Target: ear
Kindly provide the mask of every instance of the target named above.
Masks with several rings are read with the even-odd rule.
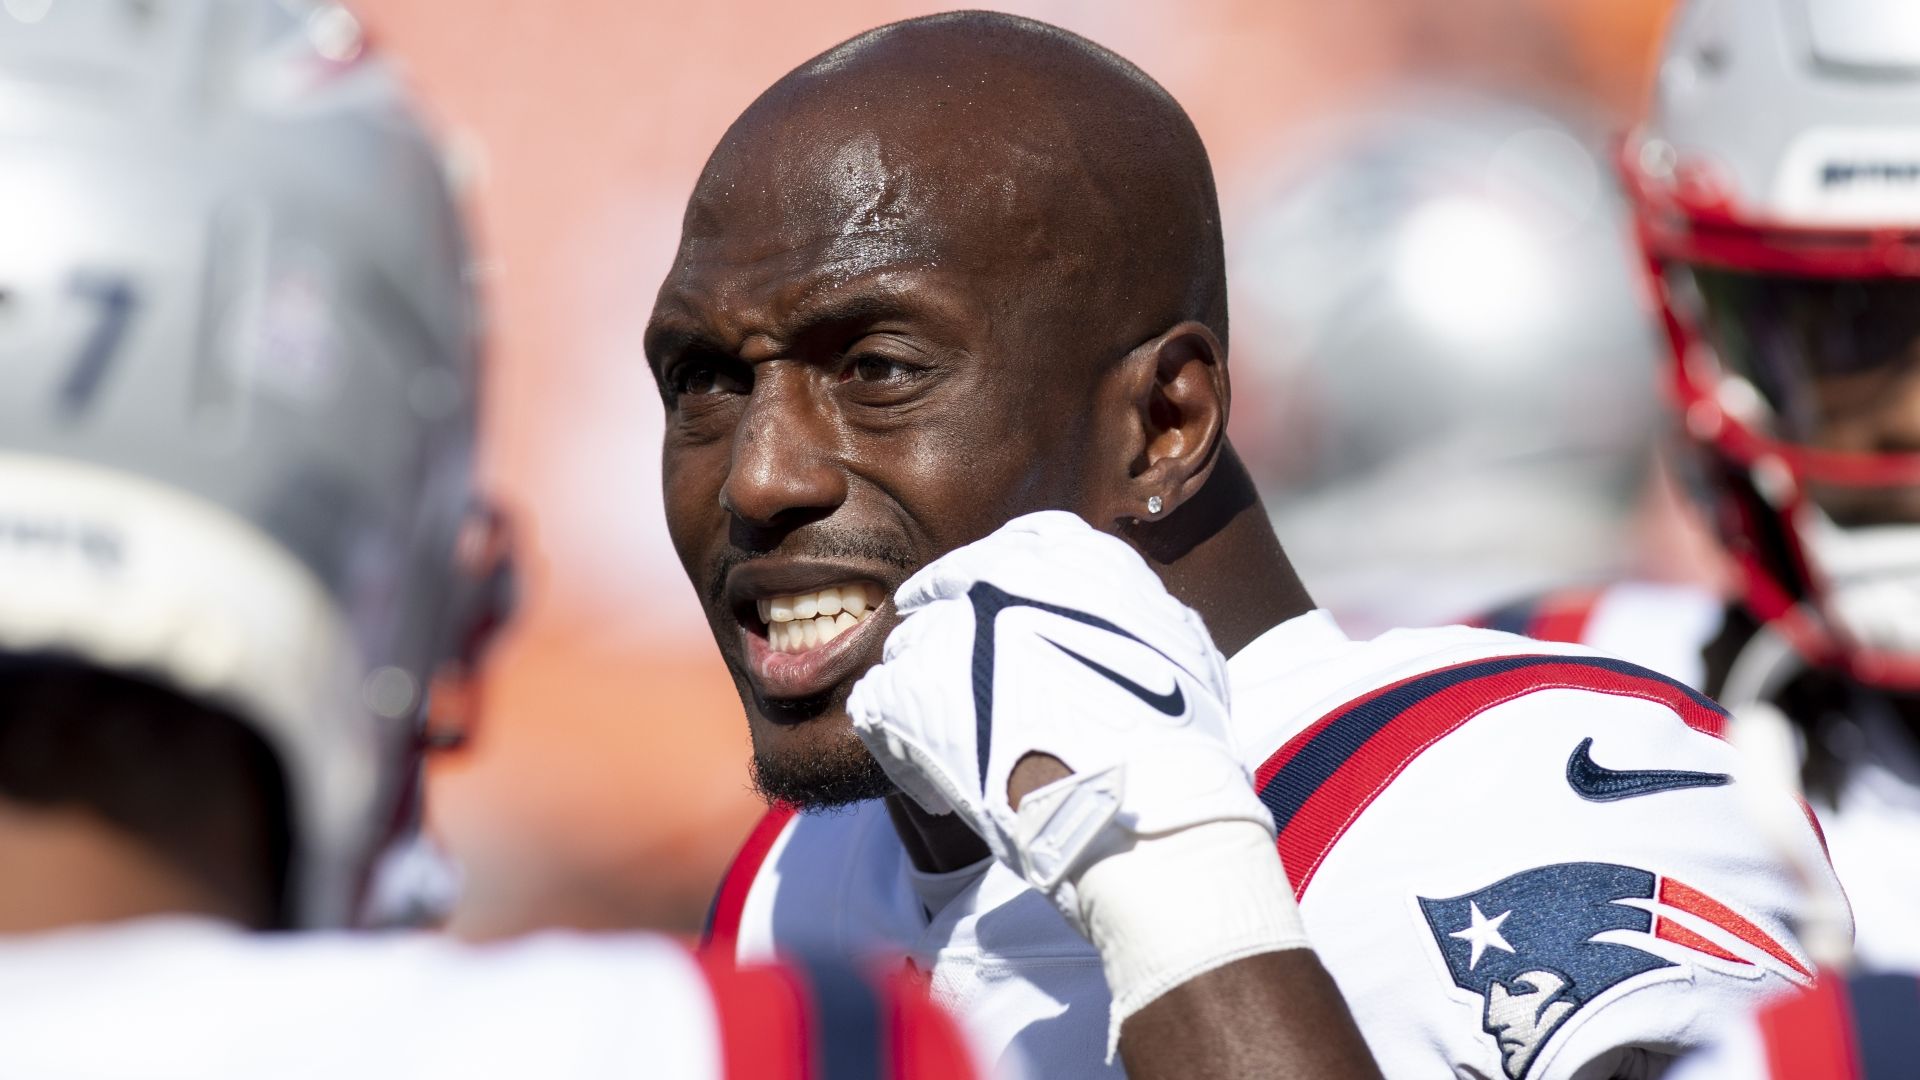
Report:
[[[1212,330],[1198,321],[1185,321],[1133,349],[1116,368],[1130,411],[1129,460],[1125,479],[1111,488],[1113,505],[1106,508],[1106,520],[1122,523],[1165,519],[1205,486],[1223,450],[1231,394],[1224,348]]]
[[[518,604],[517,544],[511,518],[505,511],[482,500],[471,509],[455,545],[455,595],[449,605],[449,639],[437,669],[432,674],[426,712],[420,734],[424,746],[431,750],[452,750],[466,745],[479,727],[483,713],[483,658]]]

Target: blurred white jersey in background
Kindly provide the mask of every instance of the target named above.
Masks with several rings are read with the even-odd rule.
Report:
[[[549,934],[478,948],[438,936],[337,933],[249,934],[203,918],[159,918],[0,940],[0,1074],[12,1080],[234,1080],[372,1077],[439,1079],[660,1077],[681,1080],[819,1080],[892,1077],[901,1080],[977,1080],[974,1052],[909,979],[872,980],[831,964],[797,962],[745,969],[703,959],[666,936]]]

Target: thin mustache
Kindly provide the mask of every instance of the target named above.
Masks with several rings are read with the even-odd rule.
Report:
[[[822,536],[811,539],[804,548],[757,551],[729,548],[717,556],[705,592],[708,606],[717,606],[724,601],[727,579],[736,567],[772,556],[821,560],[854,560],[879,564],[905,571],[917,570],[921,562],[905,547],[866,537]]]

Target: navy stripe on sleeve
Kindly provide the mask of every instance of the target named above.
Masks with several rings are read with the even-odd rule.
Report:
[[[881,1002],[875,988],[855,970],[841,962],[803,955],[788,958],[794,967],[807,981],[811,990],[814,1024],[814,1046],[818,1080],[883,1080],[884,1072],[885,1034]]]
[[[1920,1074],[1920,980],[1909,974],[1874,974],[1857,976],[1849,981],[1849,991],[1863,1080],[1904,1080]]]
[[[1546,665],[1572,665],[1657,681],[1681,690],[1700,707],[1725,715],[1720,705],[1684,684],[1624,661],[1582,655],[1532,654],[1496,658],[1436,671],[1352,706],[1321,731],[1263,786],[1258,795],[1273,814],[1277,830],[1284,830],[1300,807],[1366,743],[1407,710],[1459,684],[1520,669]]]

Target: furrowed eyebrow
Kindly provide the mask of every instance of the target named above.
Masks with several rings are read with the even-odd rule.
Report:
[[[882,296],[862,295],[827,301],[801,315],[794,328],[794,337],[800,337],[829,326],[858,322],[871,322],[891,318],[909,318],[916,314],[912,307],[895,298]]]
[[[786,327],[783,336],[787,348],[832,332],[890,319],[913,319],[921,314],[917,308],[896,298],[869,294],[826,299],[818,304],[803,308],[795,314]]]
[[[908,319],[922,314],[914,306],[894,297],[869,294],[830,299],[804,310],[792,321],[783,337],[787,345],[832,328],[893,318]],[[652,325],[644,336],[644,347],[651,368],[659,376],[661,359],[696,351],[733,357],[738,351],[702,330],[678,321],[666,321]]]
[[[661,374],[660,365],[663,358],[678,355],[692,349],[724,353],[728,351],[713,339],[704,333],[684,326],[668,323],[651,326],[644,335],[644,351],[648,359],[649,366],[657,376]]]

